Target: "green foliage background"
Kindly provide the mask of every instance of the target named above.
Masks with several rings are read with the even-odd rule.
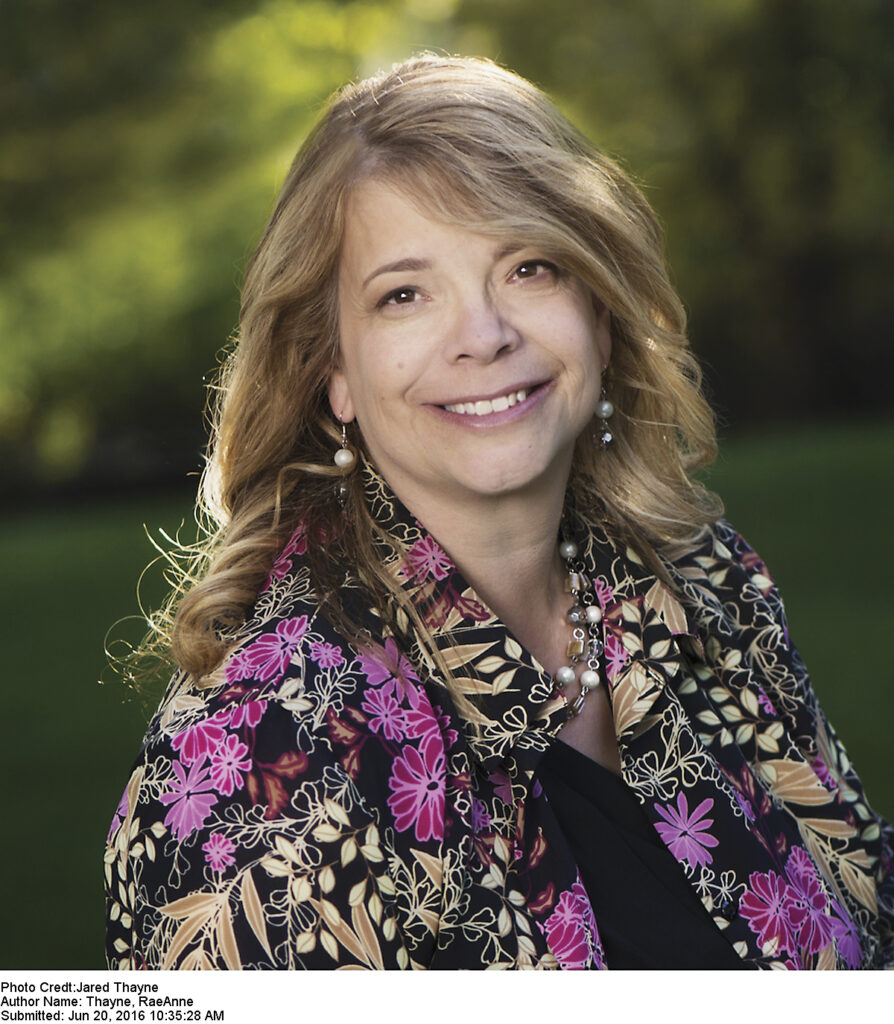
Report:
[[[775,568],[816,686],[882,810],[894,812],[890,780],[891,674],[884,641],[892,620],[890,513],[894,435],[891,418],[894,222],[890,216],[894,155],[894,6],[884,0],[550,0],[163,0],[130,6],[102,0],[0,0],[0,502],[0,601],[11,647],[6,668],[12,735],[1,751],[8,825],[3,858],[3,904],[10,921],[0,934],[0,967],[95,967],[101,965],[100,841],[143,729],[143,713],[112,680],[99,689],[105,628],[136,608],[133,581],[152,554],[138,523],[172,529],[190,513],[183,482],[200,464],[205,380],[236,327],[240,275],[297,146],[331,90],[423,48],[492,56],[544,86],[570,116],[639,179],[666,226],[670,259],[728,436],[712,480],[728,501],[729,514]]]

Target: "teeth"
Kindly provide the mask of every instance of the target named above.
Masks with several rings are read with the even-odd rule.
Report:
[[[483,416],[495,412],[500,412],[512,407],[519,402],[523,401],[529,394],[529,390],[522,389],[491,400],[480,400],[476,402],[470,402],[443,406],[447,411],[467,415]]]

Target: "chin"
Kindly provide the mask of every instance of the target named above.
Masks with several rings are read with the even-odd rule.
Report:
[[[469,476],[464,482],[467,490],[484,497],[496,497],[518,493],[529,493],[541,489],[546,490],[560,484],[563,488],[567,475],[567,470],[559,473],[556,468],[549,465],[538,467],[526,462],[523,467],[518,465],[503,467],[495,466],[488,466],[487,471]]]

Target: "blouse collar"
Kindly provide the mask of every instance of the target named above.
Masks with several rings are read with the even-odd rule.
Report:
[[[552,678],[478,596],[437,540],[413,517],[370,465],[362,466],[368,508],[383,531],[378,542],[380,553],[397,586],[409,597],[421,623],[405,623],[416,663],[427,667],[435,680],[444,677],[421,641],[425,630],[452,674],[451,697],[461,719],[471,752],[486,773],[503,766],[513,781],[525,782],[567,718],[567,703]],[[605,665],[619,743],[645,729],[650,708],[681,666],[678,637],[695,635],[682,606],[664,583],[644,566],[635,553],[599,528],[575,538],[604,614],[606,644]]]

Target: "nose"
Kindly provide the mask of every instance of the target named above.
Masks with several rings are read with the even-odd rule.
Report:
[[[452,332],[449,356],[453,360],[473,360],[487,364],[517,348],[521,341],[521,334],[500,308],[491,294],[486,293],[463,304]]]

